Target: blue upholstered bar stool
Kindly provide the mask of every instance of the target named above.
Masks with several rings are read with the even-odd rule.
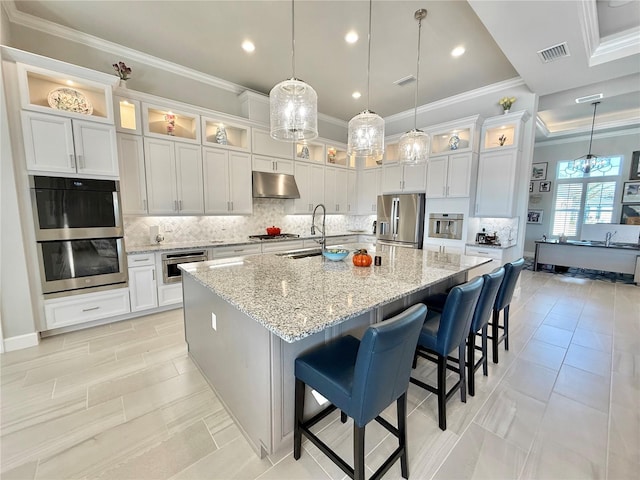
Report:
[[[473,315],[482,289],[483,280],[480,276],[466,283],[452,288],[446,299],[442,313],[429,311],[418,340],[416,355],[437,363],[437,383],[435,387],[411,376],[410,382],[415,384],[437,395],[439,424],[441,430],[446,430],[446,403],[456,391],[460,390],[461,400],[466,403],[465,360],[465,341],[468,335]],[[447,392],[446,381],[447,357],[457,348],[458,350],[459,367],[455,370],[459,373],[459,378],[451,389]]]
[[[484,282],[472,320],[466,343],[467,348],[466,359],[468,391],[470,396],[475,396],[475,371],[482,366],[484,376],[488,376],[488,325],[498,292],[503,280],[505,271],[504,267],[500,267],[488,274],[482,276]],[[448,294],[440,293],[427,297],[424,301],[430,311],[442,312]],[[481,336],[481,346],[476,346],[476,336]],[[476,349],[482,353],[480,357],[476,362],[475,355]],[[448,358],[459,363],[457,358]]]
[[[492,319],[490,323],[491,327],[491,334],[490,338],[492,342],[493,362],[497,364],[499,359],[498,350],[499,344],[504,341],[505,350],[509,350],[509,309],[517,281],[525,265],[524,257],[517,260],[504,265],[505,271],[505,275],[497,295],[493,310]],[[499,322],[501,310],[503,313],[503,324]]]
[[[373,475],[371,479],[379,479],[400,457],[402,477],[408,478],[408,465],[406,441],[406,393],[408,386],[412,361],[418,338],[427,313],[426,305],[418,304],[389,319],[369,327],[360,341],[351,336],[342,337],[296,359],[295,364],[295,405],[294,458],[299,460],[301,453],[301,439],[303,434],[353,479],[365,480],[364,450],[365,446],[365,426],[374,419],[399,439],[399,446]],[[354,468],[350,466],[313,433],[310,428],[337,408],[354,421]],[[306,384],[331,402],[329,406],[308,420],[303,420],[305,389]],[[397,402],[397,429],[378,415],[394,401]]]

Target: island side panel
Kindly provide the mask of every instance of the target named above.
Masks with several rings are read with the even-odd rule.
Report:
[[[270,333],[257,322],[241,312],[207,288],[193,279],[190,275],[183,275],[185,335],[190,355],[256,452],[260,456],[272,451],[271,438],[271,364]],[[216,314],[216,329],[212,329],[212,313]]]
[[[638,250],[626,250],[607,247],[602,247],[586,246],[566,244],[538,243],[538,254],[535,261],[540,264],[547,264],[578,268],[583,268],[630,274],[634,273],[635,265],[635,258],[638,254]]]

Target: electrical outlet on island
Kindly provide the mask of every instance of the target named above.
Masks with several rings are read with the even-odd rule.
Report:
[[[163,231],[166,232],[172,232],[173,230],[172,225],[170,224],[165,224],[163,227]]]

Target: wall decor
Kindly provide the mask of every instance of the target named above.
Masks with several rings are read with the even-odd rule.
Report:
[[[529,192],[533,192],[533,182],[530,182],[529,188]]]
[[[542,224],[543,212],[543,210],[533,210],[529,209],[527,215],[527,223],[536,224]]]
[[[640,204],[627,204],[622,206],[622,210],[620,222],[621,224],[640,225]]]
[[[541,181],[539,185],[539,192],[550,192],[551,190],[551,181]]]
[[[640,180],[640,151],[634,151],[632,154],[631,168],[629,178],[631,180]]]
[[[623,188],[622,203],[640,203],[640,181],[635,182],[625,182]]]
[[[547,174],[547,170],[548,162],[542,163],[536,163],[532,164],[531,180],[546,180]]]

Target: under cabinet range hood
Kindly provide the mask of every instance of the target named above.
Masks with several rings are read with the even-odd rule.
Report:
[[[300,194],[293,175],[267,172],[252,171],[253,195],[254,198],[270,198],[293,199],[300,199]]]

